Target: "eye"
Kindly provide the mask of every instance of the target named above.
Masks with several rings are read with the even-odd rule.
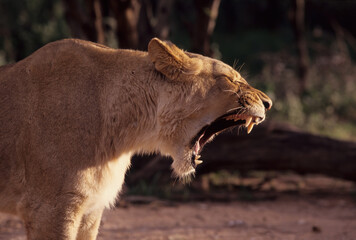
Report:
[[[230,82],[235,83],[237,82],[235,78],[227,77],[229,76],[224,76],[225,79]]]

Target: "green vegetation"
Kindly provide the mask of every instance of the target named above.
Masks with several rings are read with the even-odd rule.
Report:
[[[5,0],[0,0],[0,31],[1,35],[0,40],[0,65],[16,61],[24,58],[45,44],[49,42],[64,38],[69,36],[69,31],[64,16],[64,11],[63,6],[60,0]]]
[[[298,94],[299,80],[296,74],[295,64],[296,60],[295,56],[285,50],[281,50],[277,52],[260,54],[259,59],[264,63],[261,71],[257,74],[252,75],[249,81],[255,86],[262,89],[274,99],[274,106],[268,118],[277,121],[285,121],[297,126],[306,131],[342,139],[356,140],[356,112],[354,107],[356,104],[356,82],[354,77],[356,73],[356,67],[351,56],[354,51],[346,45],[348,44],[339,39],[335,39],[330,43],[320,43],[320,41],[309,41],[314,56],[310,59],[309,68],[309,73],[307,81],[307,91],[302,95]],[[245,68],[248,68],[248,64],[245,64]]]

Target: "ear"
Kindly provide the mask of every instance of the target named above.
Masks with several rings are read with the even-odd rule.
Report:
[[[170,79],[174,80],[179,78],[183,74],[198,74],[202,67],[202,61],[197,58],[192,58],[188,56],[185,52],[177,47],[173,44],[169,42],[162,41],[157,38],[153,38],[148,45],[148,51],[150,59],[154,63],[156,70],[160,72]]]

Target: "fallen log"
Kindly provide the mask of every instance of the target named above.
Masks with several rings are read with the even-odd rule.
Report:
[[[343,141],[315,135],[307,133],[286,125],[269,122],[256,127],[251,134],[237,134],[236,130],[220,135],[211,143],[205,147],[202,153],[203,164],[199,165],[197,169],[198,174],[203,174],[213,172],[224,169],[227,170],[238,170],[242,172],[253,170],[282,171],[293,171],[300,174],[321,174],[353,181],[356,181],[356,143],[349,141]],[[128,177],[128,182],[134,182],[139,179],[152,177],[157,172],[163,171],[170,174],[169,167],[171,161],[160,159],[158,162],[157,157],[151,157],[152,161],[148,161],[147,157],[137,157],[133,161],[134,168],[132,172]]]

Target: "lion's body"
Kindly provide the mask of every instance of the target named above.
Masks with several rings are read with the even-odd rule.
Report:
[[[130,164],[130,156],[135,152],[145,152],[160,151],[175,157],[181,150],[174,150],[165,140],[168,135],[176,142],[176,129],[181,127],[183,118],[195,118],[194,110],[178,109],[172,114],[166,109],[175,108],[172,103],[182,104],[182,99],[189,96],[186,92],[192,85],[185,87],[168,81],[161,73],[157,72],[147,52],[127,50],[116,50],[92,43],[78,40],[63,40],[45,46],[27,58],[15,64],[0,68],[0,210],[16,214],[24,219],[29,239],[95,239],[103,209],[113,204],[124,180],[125,173]],[[226,110],[227,104],[225,98],[220,105],[223,110],[215,110],[214,116],[205,117],[194,125],[210,121]],[[173,162],[174,168],[187,170],[185,165],[176,167]],[[190,108],[203,108],[198,104]],[[201,91],[200,96],[209,95]]]
[[[126,169],[129,165],[130,155],[135,146],[135,142],[128,138],[138,130],[132,118],[134,115],[144,119],[154,113],[140,104],[137,109],[127,102],[137,101],[141,103],[147,100],[145,94],[140,94],[136,85],[133,92],[131,79],[144,79],[145,74],[149,74],[147,65],[153,65],[149,61],[147,53],[131,51],[118,51],[79,41],[67,41],[52,44],[43,48],[19,63],[1,68],[0,111],[0,147],[0,210],[19,214],[25,219],[37,214],[44,206],[38,206],[34,212],[28,212],[27,206],[45,201],[49,203],[57,202],[58,206],[49,206],[42,210],[51,214],[51,208],[64,208],[60,203],[72,198],[76,201],[83,201],[84,209],[72,210],[86,213],[106,207],[113,203],[121,187]],[[111,131],[116,124],[122,125],[120,136]],[[35,227],[43,227],[46,222],[30,222]],[[109,143],[117,137],[122,144],[115,146]],[[150,120],[146,119],[144,127],[150,128]],[[48,75],[40,77],[44,72]]]

